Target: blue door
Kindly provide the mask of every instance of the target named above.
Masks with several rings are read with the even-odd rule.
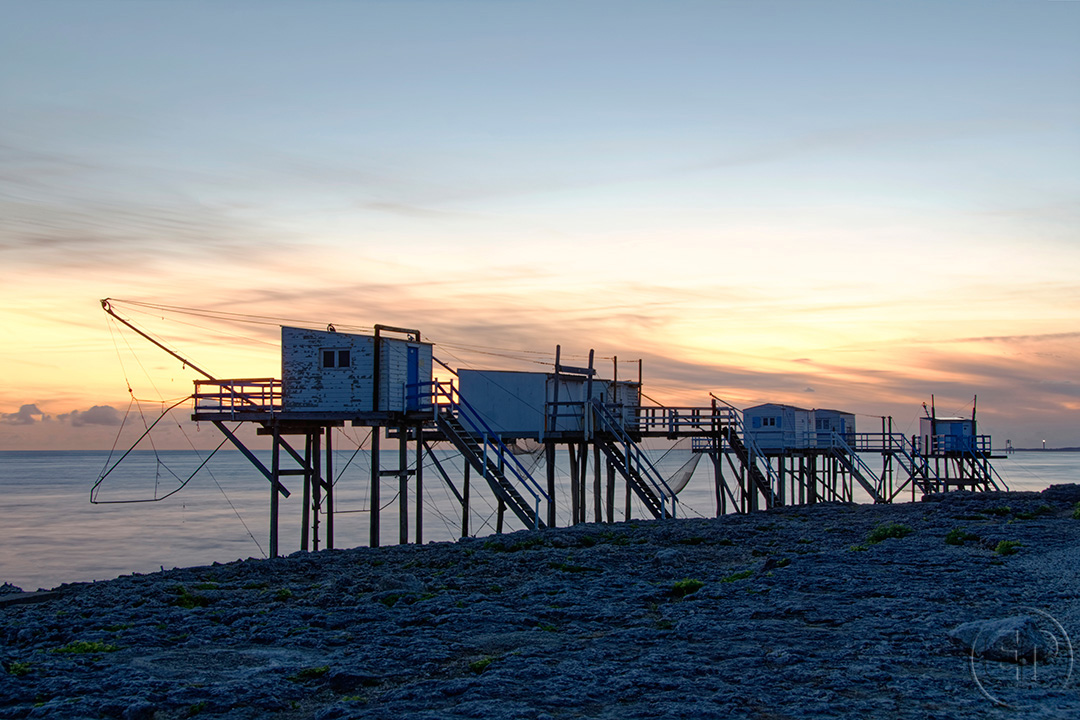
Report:
[[[411,346],[407,348],[407,374],[406,397],[406,410],[419,410],[419,348]]]

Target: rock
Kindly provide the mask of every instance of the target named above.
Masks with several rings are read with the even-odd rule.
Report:
[[[423,593],[425,590],[424,584],[413,575],[409,574],[401,574],[399,575],[386,575],[380,578],[378,582],[378,589],[381,591],[398,591],[408,593]]]
[[[672,567],[676,567],[682,564],[683,558],[681,554],[678,550],[668,548],[657,551],[655,555],[654,560],[657,565]]]
[[[138,701],[133,703],[124,709],[121,716],[123,720],[153,720],[157,708],[151,703]]]
[[[384,679],[380,676],[346,670],[334,670],[329,673],[328,678],[329,685],[333,691],[340,693],[349,693],[365,687],[373,687],[379,685]]]
[[[6,594],[21,593],[24,591],[21,588],[10,583],[4,582],[0,587],[0,595]]]
[[[1039,630],[1036,618],[1029,615],[1020,615],[998,619],[968,622],[958,626],[949,632],[949,636],[969,653],[973,651],[977,657],[1004,662],[1032,662],[1037,659],[1041,662],[1047,660],[1053,653],[1053,648],[1047,645],[1047,640]]]
[[[1080,484],[1064,484],[1052,485],[1042,491],[1042,495],[1045,500],[1050,501],[1066,503],[1073,503],[1080,502]]]

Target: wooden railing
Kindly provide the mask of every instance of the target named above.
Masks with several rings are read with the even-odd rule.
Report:
[[[212,415],[231,416],[253,414],[273,414],[281,411],[281,381],[273,378],[253,378],[255,379],[195,380],[194,405],[194,414],[199,415]]]

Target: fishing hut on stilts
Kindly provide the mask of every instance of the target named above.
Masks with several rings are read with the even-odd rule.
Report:
[[[469,536],[474,473],[497,502],[496,533],[511,523],[530,529],[553,528],[569,509],[569,523],[608,522],[639,516],[661,518],[680,517],[679,493],[696,474],[700,458],[710,458],[716,515],[827,501],[891,502],[906,492],[927,494],[957,489],[999,489],[1004,486],[990,463],[990,438],[975,434],[975,419],[926,417],[919,436],[908,439],[883,418],[881,432],[856,432],[854,413],[770,403],[740,410],[711,394],[709,404],[695,407],[643,405],[641,362],[633,379],[620,379],[617,358],[610,379],[600,376],[590,350],[587,367],[565,364],[558,345],[550,373],[452,368],[434,356],[433,347],[416,329],[376,325],[372,334],[281,326],[281,378],[218,379],[205,372],[116,314],[106,300],[101,303],[108,313],[204,376],[194,383],[192,420],[211,423],[270,483],[270,556],[279,556],[280,500],[289,497],[288,480],[302,480],[300,550],[335,547],[335,519],[333,430],[346,425],[371,429],[368,523],[370,547],[381,544],[382,482],[397,478],[397,514],[399,543],[424,543],[424,468],[432,468],[460,508],[460,536]],[[675,474],[660,473],[646,444],[690,439],[691,457]],[[228,423],[254,423],[257,435],[270,438],[269,467],[253,450]],[[569,470],[568,508],[558,508],[560,454]],[[530,470],[520,459],[523,452],[537,459]],[[873,457],[881,458],[877,470],[866,462]]]

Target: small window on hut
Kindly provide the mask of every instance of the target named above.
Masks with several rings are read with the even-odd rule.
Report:
[[[348,368],[351,364],[351,357],[350,350],[340,350],[324,349],[322,352],[322,366],[324,369],[337,368]]]

